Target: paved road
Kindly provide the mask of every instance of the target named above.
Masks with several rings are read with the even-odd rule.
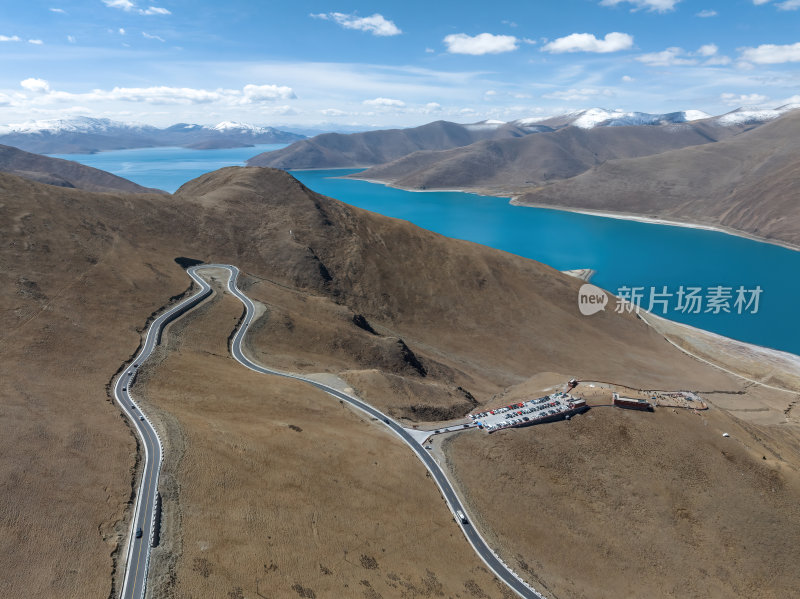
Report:
[[[145,460],[140,484],[138,488],[126,559],[126,567],[123,585],[120,595],[123,599],[142,599],[145,594],[153,528],[153,521],[162,455],[161,443],[154,428],[146,416],[141,411],[131,394],[137,372],[159,343],[163,327],[211,294],[211,288],[202,278],[190,272],[191,277],[202,287],[197,293],[178,304],[154,320],[149,328],[143,345],[137,356],[120,374],[114,387],[114,396],[137,431],[145,450]],[[137,536],[140,529],[142,536]]]
[[[228,265],[213,265],[217,268],[224,268],[229,271],[228,290],[245,304],[246,315],[232,342],[231,350],[234,358],[248,368],[260,373],[296,379],[311,385],[341,400],[345,401],[381,422],[406,443],[423,463],[431,474],[439,487],[453,514],[457,511],[467,512],[457,496],[451,484],[438,464],[423,446],[412,437],[404,427],[375,408],[357,398],[319,382],[294,374],[274,370],[258,365],[245,356],[241,343],[255,315],[255,307],[251,300],[239,290],[237,284],[238,268]],[[474,527],[469,523],[464,523],[456,519],[463,533],[481,559],[495,574],[501,580],[520,596],[526,598],[541,599],[544,597],[514,575],[510,569],[497,557]]]
[[[127,557],[125,577],[121,595],[123,599],[144,598],[150,554],[150,546],[159,472],[162,458],[161,445],[155,430],[130,397],[130,389],[137,371],[159,342],[163,327],[211,294],[211,287],[198,274],[199,270],[211,268],[228,270],[229,276],[227,287],[245,306],[245,316],[232,341],[231,350],[233,357],[246,367],[259,373],[295,379],[313,386],[355,407],[381,422],[405,442],[428,469],[455,517],[457,511],[467,513],[442,469],[428,452],[404,427],[375,408],[355,397],[319,382],[295,374],[269,369],[255,363],[243,354],[242,342],[255,315],[255,307],[252,301],[237,288],[239,269],[230,265],[200,265],[188,268],[187,273],[202,287],[197,293],[158,317],[149,328],[144,345],[131,366],[125,369],[119,377],[115,387],[115,396],[136,428],[145,448],[145,464],[141,484],[137,494],[135,513]],[[526,599],[544,599],[541,595],[514,574],[494,553],[471,523],[455,518],[463,533],[478,555],[496,576],[520,596]],[[143,532],[140,538],[136,537],[137,528]]]

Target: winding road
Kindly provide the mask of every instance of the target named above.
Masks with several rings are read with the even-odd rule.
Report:
[[[407,444],[432,475],[462,532],[477,554],[494,574],[519,596],[528,599],[543,599],[543,596],[518,577],[491,549],[469,520],[456,517],[457,512],[467,513],[452,485],[439,465],[417,440],[400,424],[362,400],[324,384],[299,375],[266,368],[250,360],[244,353],[242,345],[244,337],[255,316],[255,305],[237,286],[239,271],[234,265],[210,264],[190,267],[187,272],[201,288],[198,292],[161,315],[150,325],[144,345],[131,366],[125,369],[119,377],[115,386],[115,396],[136,428],[145,448],[145,465],[137,497],[128,551],[124,581],[121,595],[123,599],[144,597],[147,579],[158,479],[162,455],[161,445],[155,430],[130,397],[130,387],[138,370],[159,342],[163,327],[196,305],[211,294],[211,287],[197,272],[203,269],[222,269],[229,272],[227,290],[245,305],[245,315],[231,343],[231,353],[238,362],[255,372],[299,380],[355,407],[383,424]],[[143,533],[137,538],[139,528]]]

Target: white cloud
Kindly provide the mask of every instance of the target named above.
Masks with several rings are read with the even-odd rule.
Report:
[[[336,12],[313,14],[309,15],[313,18],[333,21],[345,28],[368,32],[376,36],[392,36],[401,34],[402,32],[392,21],[387,19],[380,14],[376,13],[368,17],[359,17],[354,14],[348,14]]]
[[[613,97],[614,93],[609,89],[603,89],[587,88],[577,89],[573,88],[568,90],[558,91],[543,95],[542,97],[548,99],[554,99],[566,101],[586,101],[596,97]]]
[[[715,44],[712,43],[701,46],[697,51],[688,53],[689,56],[698,56],[707,58],[702,64],[705,66],[722,66],[730,64],[732,61],[730,57],[721,55],[718,53],[720,48]],[[682,64],[679,62],[675,62],[674,64]],[[679,61],[682,59],[678,58],[677,60]]]
[[[280,99],[296,99],[296,95],[290,87],[273,85],[259,85],[249,84],[244,86],[243,91],[243,103],[255,103],[267,101],[274,101]]]
[[[630,82],[634,81],[634,78],[630,76],[626,75],[625,75],[621,77],[621,79],[622,81],[628,83],[626,82]]]
[[[139,9],[139,13],[143,15],[171,15],[172,13],[167,9],[160,7],[155,7],[151,6],[146,9],[140,10]]]
[[[350,114],[345,111],[339,109],[333,108],[324,109],[320,110],[323,115],[331,117],[336,117],[347,116]]]
[[[46,80],[31,78],[21,82],[22,87],[36,96],[26,98],[37,105],[72,102],[115,101],[170,105],[190,105],[218,103],[225,106],[243,106],[296,98],[294,91],[288,86],[247,84],[241,90],[229,89],[221,89],[212,90],[158,86],[143,88],[132,88],[116,87],[110,90],[95,89],[84,93],[76,93],[52,90]]]
[[[435,50],[433,48],[427,47],[425,49],[426,54],[427,53],[435,53]]]
[[[435,102],[430,102],[425,105],[423,112],[428,113],[442,112],[442,107],[439,103]]]
[[[623,3],[633,4],[632,11],[646,9],[650,11],[663,12],[674,10],[676,4],[677,4],[682,0],[602,0],[599,5],[606,6],[616,6]]]
[[[126,35],[126,30],[123,28],[119,28],[118,33],[121,35]]]
[[[707,66],[722,66],[730,64],[732,60],[729,56],[715,55],[708,59],[703,64]]]
[[[713,56],[717,54],[719,49],[715,44],[711,43],[712,44],[707,44],[702,46],[698,49],[697,54],[701,56],[708,57]]]
[[[31,92],[36,93],[47,93],[50,89],[49,83],[46,80],[38,78],[29,78],[20,82],[21,87]]]
[[[283,116],[294,115],[299,114],[297,110],[290,106],[286,105],[282,105],[280,106],[276,106],[270,109],[269,108],[269,113]]]
[[[746,47],[741,49],[740,59],[749,63],[762,64],[779,64],[791,62],[800,62],[800,42],[786,45],[764,44],[754,48]]]
[[[738,106],[747,105],[757,105],[762,104],[768,100],[768,96],[755,93],[744,95],[744,94],[722,93],[720,98],[725,104]]]
[[[10,36],[0,35],[0,42],[18,42],[22,39],[15,35],[14,36]]]
[[[512,51],[517,49],[517,38],[513,36],[503,35],[495,35],[488,33],[482,33],[475,36],[470,36],[463,33],[447,35],[443,40],[449,53],[458,54],[476,55],[495,54]]]
[[[56,13],[63,14],[67,14],[65,10],[60,8],[49,8],[50,11]]]
[[[151,6],[145,9],[138,8],[135,3],[130,0],[101,0],[107,7],[120,9],[126,12],[134,12],[143,15],[168,15],[172,14],[169,10],[164,8]]]
[[[797,10],[800,6],[800,0],[783,0],[782,2],[778,2],[775,6],[776,6],[781,10]],[[769,3],[772,0],[753,0],[754,5],[761,5]]]
[[[144,38],[149,39],[156,40],[161,42],[165,42],[165,40],[159,36],[158,35],[150,34],[146,32],[143,31],[142,34]],[[124,30],[120,30],[120,32],[124,34]]]
[[[553,53],[589,52],[598,53],[606,53],[615,52],[628,49],[633,46],[633,37],[628,34],[616,32],[612,32],[607,34],[603,39],[599,39],[592,34],[586,33],[576,33],[551,41],[544,46],[541,50]]]
[[[372,106],[395,107],[404,107],[405,103],[400,100],[381,97],[377,98],[363,101],[364,105]]]
[[[498,92],[495,90],[490,90],[492,89],[488,90],[483,94],[486,96],[496,96]]]
[[[35,45],[42,45],[45,43],[40,39],[30,39],[29,38],[28,43]]]
[[[67,39],[69,43],[76,43],[76,39],[75,37],[71,35],[67,35]]]
[[[660,52],[644,54],[636,57],[636,60],[650,66],[680,66],[693,65],[697,64],[697,60],[692,58],[684,58],[685,52],[682,48],[676,47],[672,47]]]
[[[129,0],[102,0],[107,7],[116,8],[127,11],[132,11],[135,7],[134,3]]]
[[[709,18],[714,17],[718,15],[717,11],[709,9],[704,9],[699,12],[694,16],[696,16],[700,18]]]

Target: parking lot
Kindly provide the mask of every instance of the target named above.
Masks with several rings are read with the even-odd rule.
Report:
[[[588,408],[584,399],[561,392],[557,392],[550,395],[482,412],[468,415],[478,427],[489,433],[508,428],[525,426],[567,418]]]

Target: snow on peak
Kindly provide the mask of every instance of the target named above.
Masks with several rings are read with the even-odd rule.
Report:
[[[765,122],[773,120],[785,113],[800,107],[800,104],[788,104],[772,109],[766,109],[755,107],[742,107],[719,117],[715,119],[718,124],[725,125],[735,125],[753,123]]]
[[[266,128],[244,123],[232,121],[223,121],[214,126],[209,128],[209,129],[220,132],[247,132],[254,135],[269,132],[269,128]]]
[[[713,117],[709,114],[700,110],[687,110],[682,112],[685,116],[687,122],[695,121],[696,120],[700,120]]]
[[[507,124],[503,121],[490,119],[475,123],[462,125],[466,128],[472,130],[491,129],[495,129],[501,126]]]
[[[109,119],[81,116],[67,119],[33,120],[20,123],[13,123],[0,128],[0,134],[20,133],[25,134],[41,134],[48,133],[52,134],[65,133],[102,133],[117,129],[140,129],[147,126],[133,125],[115,121]]]
[[[520,119],[514,122],[517,126],[528,127],[539,124],[561,127],[570,125],[585,129],[589,129],[601,126],[620,126],[657,125],[682,123],[711,117],[707,113],[697,110],[689,110],[663,114],[659,114],[598,108],[592,108],[548,117],[537,117]]]
[[[583,111],[570,123],[574,126],[585,129],[590,129],[602,124],[613,119],[620,119],[631,116],[638,113],[626,113],[620,110],[616,110],[612,112],[599,108],[592,108]]]

